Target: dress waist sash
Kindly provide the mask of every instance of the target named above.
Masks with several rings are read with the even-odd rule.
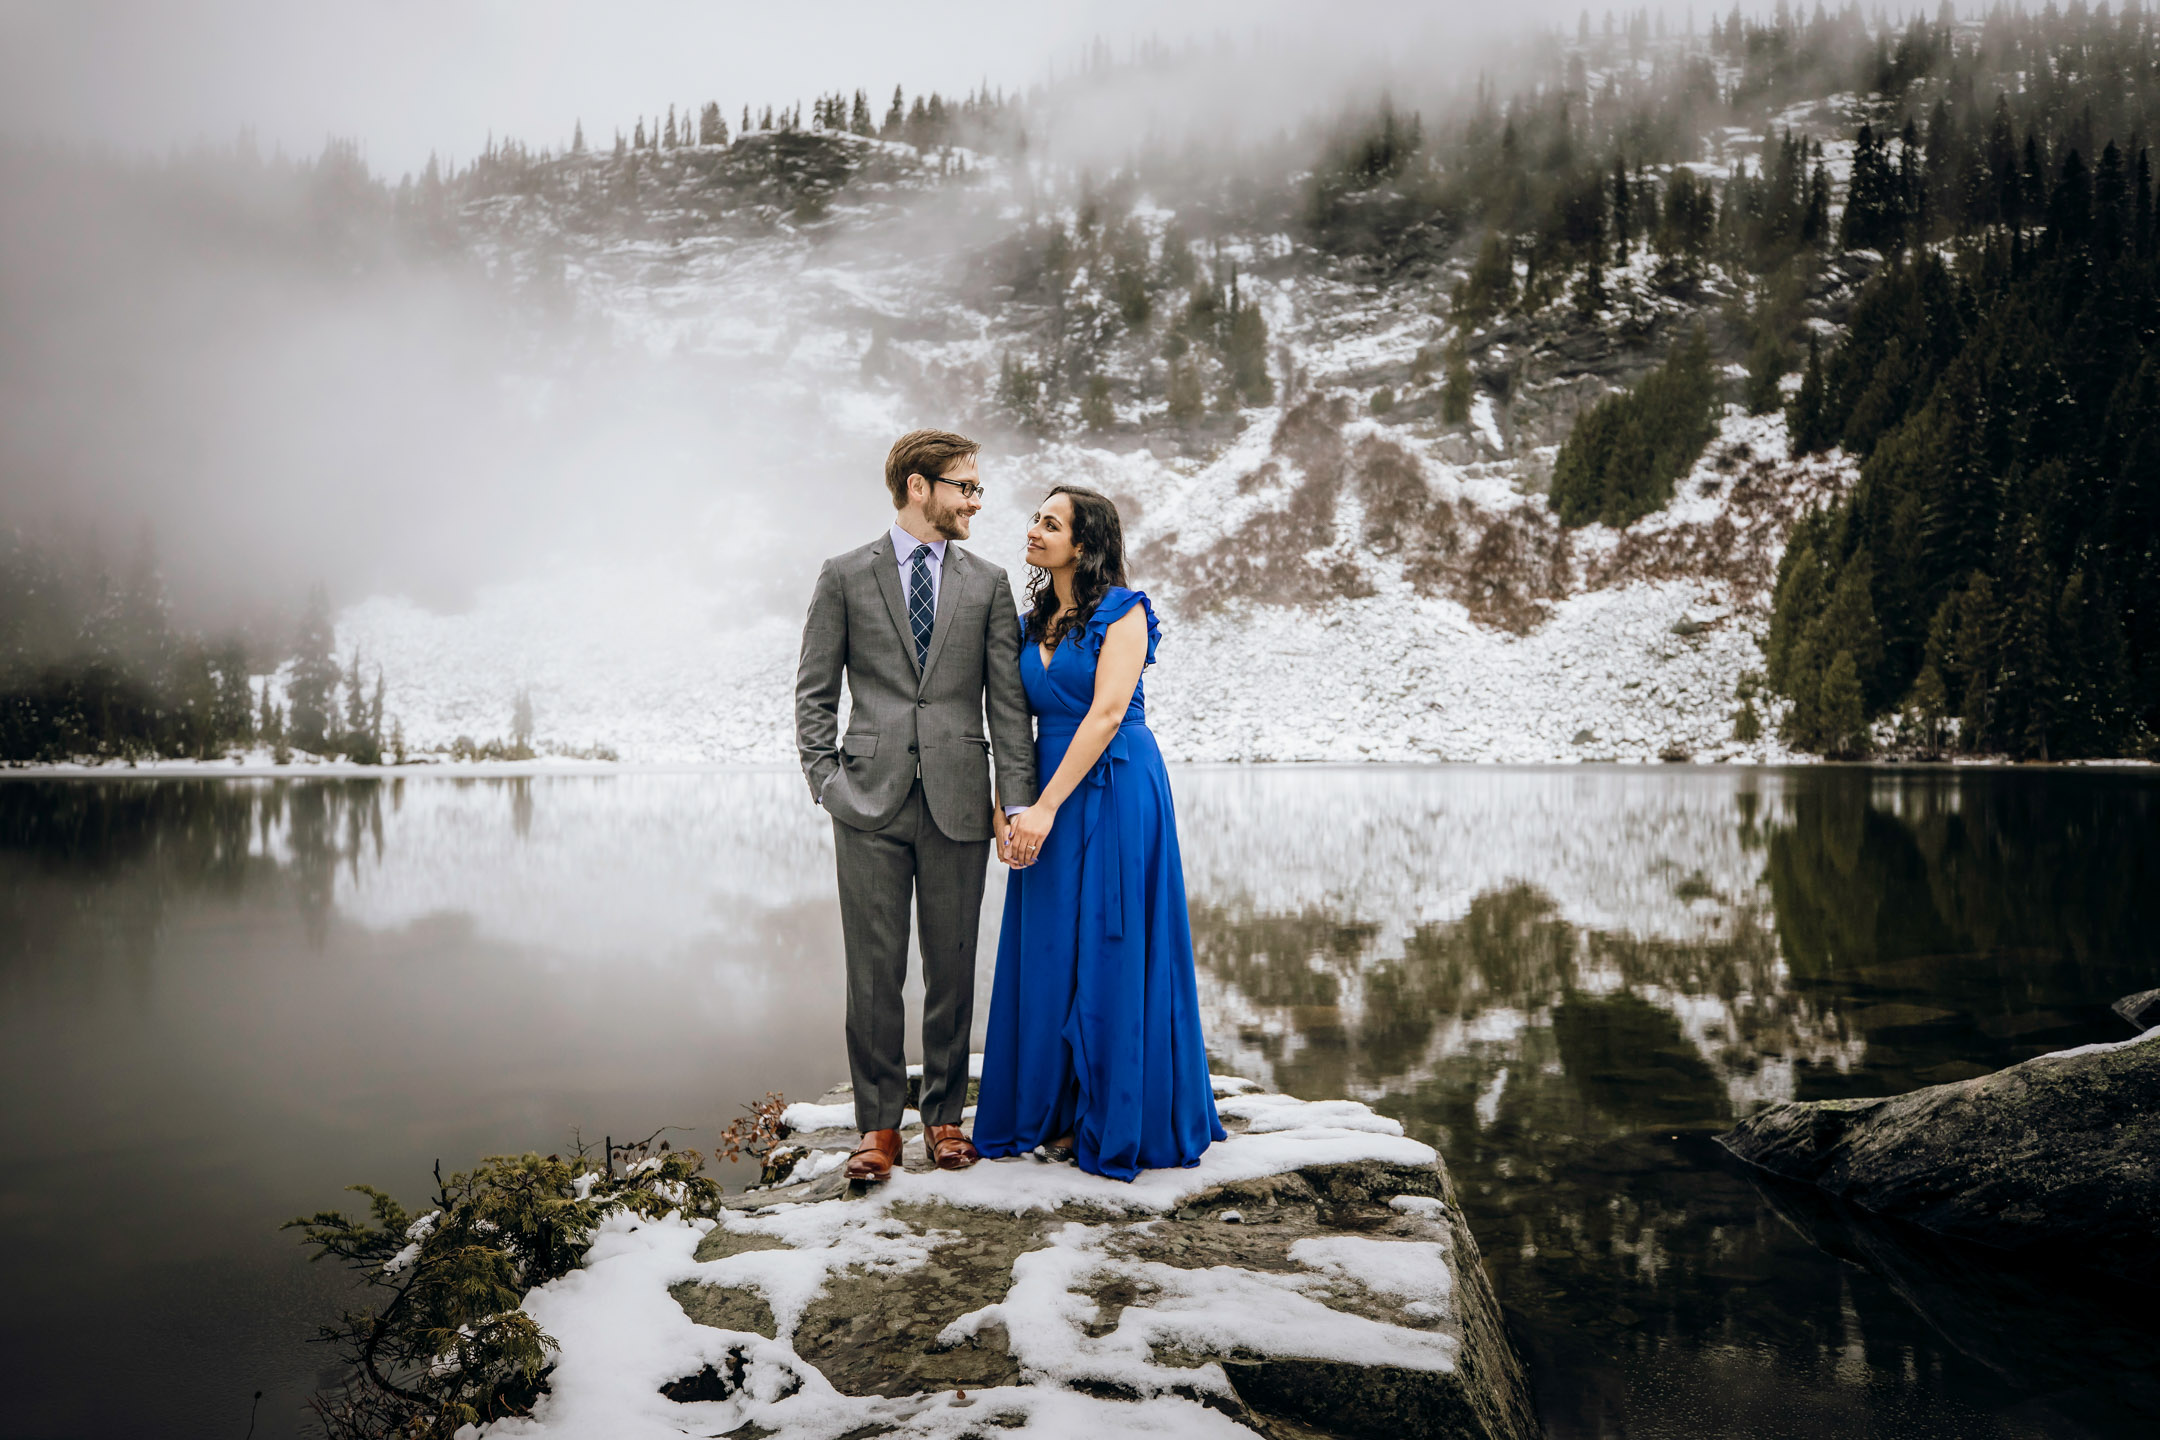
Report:
[[[1144,717],[1126,717],[1076,791],[1081,799],[1081,865],[1083,886],[1092,886],[1101,901],[1106,939],[1119,940],[1124,936],[1122,851],[1116,804],[1116,771],[1131,761],[1128,733],[1147,730]],[[1038,721],[1038,742],[1062,741],[1069,745],[1081,722],[1043,716]]]

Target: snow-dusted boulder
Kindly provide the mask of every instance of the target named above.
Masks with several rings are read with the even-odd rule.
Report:
[[[2145,1284],[2160,1283],[2160,1025],[2134,1039],[2042,1055],[1987,1076],[1921,1089],[1896,1098],[1781,1103],[1759,1112],[1720,1138],[1727,1150],[1775,1175],[1810,1183],[1866,1211],[2030,1258],[2101,1270]]]
[[[1191,1170],[1148,1172],[1129,1186],[1033,1159],[986,1162],[958,1174],[931,1169],[912,1130],[904,1172],[856,1195],[834,1163],[855,1142],[841,1091],[791,1112],[796,1134],[795,1180],[728,1200],[717,1220],[612,1223],[596,1241],[582,1270],[528,1296],[527,1306],[562,1349],[533,1417],[490,1427],[489,1435],[634,1437],[690,1434],[963,1436],[1000,1433],[1457,1437],[1513,1440],[1538,1434],[1522,1370],[1438,1154],[1355,1102],[1311,1104],[1220,1081],[1225,1126],[1233,1133]]]

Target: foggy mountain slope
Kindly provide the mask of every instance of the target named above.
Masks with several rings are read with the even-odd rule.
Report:
[[[377,597],[340,616],[339,649],[384,667],[391,707],[416,747],[502,733],[517,689],[531,690],[541,739],[575,747],[600,742],[631,762],[788,762],[793,752],[790,694],[797,620],[818,556],[877,535],[890,515],[874,466],[889,438],[916,423],[948,423],[984,436],[994,494],[971,543],[1022,580],[1020,533],[1036,493],[1062,478],[1098,485],[1125,507],[1137,582],[1165,605],[1168,637],[1150,699],[1167,749],[1189,760],[1709,758],[1780,754],[1731,740],[1738,677],[1761,666],[1757,633],[1787,526],[1850,481],[1838,463],[1787,463],[1781,419],[1733,414],[1668,508],[1621,531],[1559,529],[1540,492],[1573,412],[1658,355],[1605,342],[1563,302],[1477,334],[1475,399],[1464,421],[1442,422],[1435,356],[1447,340],[1461,259],[1377,284],[1319,262],[1291,232],[1219,233],[1191,264],[1266,319],[1272,398],[1174,421],[1163,411],[1165,318],[1116,323],[1118,274],[1086,253],[1054,290],[1024,272],[1062,237],[1122,232],[1156,271],[1177,265],[1178,219],[1144,193],[1058,206],[1023,196],[1026,178],[980,155],[906,168],[879,142],[809,135],[778,138],[875,161],[874,180],[844,179],[787,209],[765,204],[702,221],[684,195],[703,183],[686,160],[644,184],[634,225],[579,225],[574,206],[518,196],[469,207],[477,251],[513,274],[558,277],[569,305],[649,357],[728,375],[714,402],[749,423],[774,415],[780,485],[803,454],[855,456],[846,481],[820,477],[817,505],[746,512],[767,578],[738,589],[708,568],[571,564],[551,575],[485,590],[459,615]],[[1046,414],[1023,376],[1058,363],[1043,334],[1093,327],[1109,337],[1089,350],[1107,412]],[[1665,332],[1701,308],[1659,295],[1645,265],[1614,274],[1613,326]],[[575,160],[589,189],[620,193],[622,161]],[[726,529],[725,506],[685,523]],[[1398,398],[1376,415],[1371,396],[1384,385]],[[920,243],[926,224],[961,237]]]
[[[2160,31],[2145,10],[1892,17],[1851,6],[1671,28],[1642,12],[1473,53],[1438,32],[1382,56],[1362,31],[1321,59],[1281,36],[1090,54],[1024,91],[894,97],[881,124],[866,92],[754,110],[671,105],[600,146],[491,141],[475,160],[387,183],[348,140],[298,160],[240,144],[132,159],[45,143],[0,145],[11,205],[0,240],[0,753],[12,761],[221,757],[248,747],[354,759],[503,737],[529,695],[539,748],[656,761],[786,762],[792,637],[819,562],[886,527],[879,463],[896,433],[933,423],[982,437],[993,494],[976,545],[1017,570],[1022,519],[1047,484],[1091,479],[1124,507],[1134,570],[1173,621],[1155,698],[1173,752],[1189,758],[1646,759],[1808,753],[2140,755],[2160,732],[2160,521],[2147,436],[2160,426],[2151,156]],[[113,518],[141,528],[124,572],[115,569]],[[301,676],[263,708],[260,675]]]
[[[0,160],[49,206],[20,209],[0,236],[10,368],[0,518],[138,516],[170,562],[173,626],[122,635],[89,616],[111,557],[82,564],[57,610],[32,564],[0,579],[51,614],[9,660],[11,758],[214,756],[263,739],[229,698],[310,645],[312,675],[336,669],[327,717],[308,689],[304,751],[342,757],[503,737],[525,692],[542,754],[601,747],[634,762],[790,763],[794,639],[817,563],[884,530],[880,459],[898,432],[933,423],[981,437],[993,494],[972,543],[1021,579],[1021,525],[1043,487],[1072,478],[1109,491],[1126,513],[1135,581],[1157,596],[1170,634],[1153,697],[1168,747],[1181,758],[1558,760],[1854,754],[1890,742],[1932,755],[1959,725],[1931,695],[1984,715],[2021,671],[1978,641],[2024,635],[1977,598],[1929,688],[1910,682],[1952,564],[2037,593],[2095,559],[2055,651],[2110,656],[2109,607],[2134,629],[2156,615],[2124,546],[2018,560],[1980,491],[1908,501],[1973,509],[1969,529],[1908,534],[1855,499],[1860,463],[1921,408],[1980,305],[2087,228],[2099,248],[2153,249],[2148,160],[2103,140],[2146,133],[2156,31],[2147,14],[1876,18],[1854,8],[1675,32],[1647,18],[1528,36],[1514,51],[1344,62],[1291,102],[1259,100],[1300,58],[1266,40],[1090,60],[1035,87],[875,109],[861,93],[727,118],[713,103],[560,152],[495,141],[474,161],[387,184],[343,141],[312,161],[204,149],[159,165],[17,147]],[[315,578],[336,602],[335,649],[288,617]],[[1851,536],[1927,550],[1925,583],[1907,587]],[[1771,595],[1796,524],[1803,533],[1821,583]],[[131,708],[103,731],[83,685],[104,675]],[[103,425],[94,395],[148,395],[131,426]],[[1898,484],[1928,485],[1928,437],[1912,430]],[[212,648],[204,590],[250,629]],[[2066,110],[2088,65],[2125,77]],[[155,574],[138,565],[129,604],[155,619]],[[2098,415],[2114,355],[2077,376]],[[2104,489],[2099,449],[2062,472]],[[2067,519],[2047,481],[2011,491]],[[116,304],[84,303],[117,266]]]

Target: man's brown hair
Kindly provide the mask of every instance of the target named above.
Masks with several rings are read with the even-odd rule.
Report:
[[[908,499],[908,477],[915,473],[934,480],[953,462],[979,452],[980,444],[956,433],[932,429],[920,429],[905,434],[892,446],[886,462],[885,478],[896,509],[904,508]]]

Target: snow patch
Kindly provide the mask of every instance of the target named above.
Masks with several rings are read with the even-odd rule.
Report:
[[[929,1263],[947,1232],[919,1233],[891,1211],[933,1203],[1018,1214],[1081,1203],[1112,1213],[1164,1213],[1205,1188],[1314,1165],[1368,1160],[1424,1167],[1437,1159],[1429,1146],[1358,1125],[1365,1107],[1249,1094],[1241,1098],[1282,1128],[1218,1141],[1192,1170],[1148,1171],[1129,1185],[1030,1160],[989,1161],[963,1172],[899,1172],[865,1197],[724,1211],[718,1220],[613,1216],[599,1228],[582,1268],[529,1294],[524,1307],[560,1346],[549,1389],[530,1416],[491,1424],[487,1436],[556,1440],[639,1440],[730,1432],[752,1422],[790,1440],[820,1440],[866,1427],[943,1440],[983,1433],[984,1424],[1053,1436],[1183,1435],[1232,1437],[1248,1433],[1192,1397],[1234,1394],[1219,1365],[1185,1368],[1156,1364],[1155,1347],[1183,1347],[1445,1371],[1455,1365],[1456,1339],[1416,1324],[1439,1316],[1452,1287],[1441,1246],[1423,1241],[1313,1240],[1292,1256],[1306,1270],[1284,1275],[1217,1267],[1193,1270],[1113,1256],[1104,1245],[1110,1226],[1067,1223],[1018,1261],[1005,1298],[960,1318],[943,1337],[955,1343],[999,1322],[1031,1384],[897,1399],[844,1396],[793,1351],[792,1334],[830,1276],[849,1269],[911,1269]],[[668,1290],[683,1281],[752,1289],[769,1304],[777,1339],[693,1323]],[[659,1393],[663,1385],[741,1356],[745,1384],[726,1401],[675,1403]],[[1345,1281],[1406,1304],[1400,1326],[1333,1309],[1321,1300]],[[1086,1334],[1098,1312],[1080,1288],[1110,1278],[1130,1281],[1139,1295],[1106,1335]],[[717,1225],[782,1244],[699,1262],[698,1244]],[[1077,1380],[1122,1384],[1140,1399],[1108,1402],[1064,1387]],[[1423,1206],[1402,1206],[1404,1214],[1437,1215]]]

